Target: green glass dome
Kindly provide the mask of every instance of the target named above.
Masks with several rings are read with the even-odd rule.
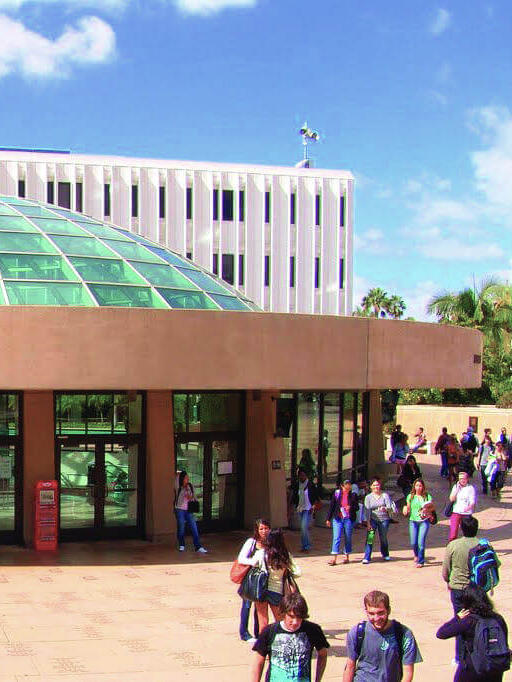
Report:
[[[36,305],[99,306],[188,309],[234,310],[239,311],[260,310],[257,306],[214,275],[198,267],[189,260],[143,237],[72,211],[19,198],[0,196],[0,305]]]

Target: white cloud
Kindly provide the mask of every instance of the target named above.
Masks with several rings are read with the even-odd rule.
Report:
[[[447,30],[451,24],[452,18],[451,13],[447,10],[443,8],[438,8],[436,15],[430,25],[429,30],[432,34],[436,36],[441,34]]]
[[[115,52],[115,35],[111,27],[105,22],[97,17],[91,16],[83,17],[76,22],[76,26],[67,26],[59,37],[52,41],[42,35],[30,30],[20,22],[0,14],[0,35],[3,39],[0,43],[0,77],[13,73],[19,73],[25,77],[46,78],[67,77],[73,66],[83,64],[93,64],[102,63],[111,59]]]
[[[419,321],[434,321],[433,317],[427,315],[426,310],[427,305],[431,299],[439,290],[439,283],[429,280],[417,282],[413,288],[401,291],[400,294],[404,300],[407,306],[405,313],[405,317],[413,317]]]
[[[361,234],[354,233],[354,246],[357,251],[365,251],[365,253],[384,253],[387,249],[384,232],[377,228],[371,228]]]
[[[230,8],[248,8],[255,7],[258,0],[173,0],[178,8],[185,13],[190,14],[209,15]]]
[[[485,241],[478,243],[466,241],[462,241],[453,237],[443,237],[439,236],[436,240],[425,240],[416,247],[426,258],[450,261],[456,263],[462,261],[484,261],[487,259],[496,259],[504,257],[504,250],[498,245]]]

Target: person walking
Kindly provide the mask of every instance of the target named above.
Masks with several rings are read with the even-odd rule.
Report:
[[[309,479],[305,470],[299,467],[298,474],[298,480],[292,487],[292,503],[295,507],[300,518],[301,538],[301,552],[309,552],[311,545],[309,534],[309,527],[313,505],[319,498],[318,492],[313,482]]]
[[[447,447],[449,440],[448,430],[447,427],[443,427],[441,433],[436,442],[435,449],[435,453],[440,455],[441,459],[440,477],[448,477],[447,449]]]
[[[391,457],[391,461],[395,462],[397,466],[396,472],[399,476],[402,471],[406,458],[409,452],[408,439],[408,435],[402,432],[398,440],[394,445]]]
[[[409,534],[411,547],[413,548],[414,560],[416,567],[423,568],[425,561],[425,550],[426,540],[430,527],[430,514],[426,513],[427,505],[432,502],[432,497],[427,491],[423,479],[418,478],[414,483],[411,491],[406,499],[406,503],[403,509],[404,516],[409,516]]]
[[[463,643],[462,652],[454,678],[454,682],[501,682],[503,678],[503,671],[510,669],[510,653],[508,649],[508,629],[504,618],[494,610],[494,606],[484,590],[476,585],[470,584],[462,591],[460,602],[462,607],[454,617],[439,628],[435,636],[440,639],[448,639],[454,637],[461,638]],[[478,644],[475,637],[478,625],[484,618],[488,627],[493,627],[494,646],[496,654],[496,658],[487,656],[487,661],[479,660]],[[488,668],[481,673],[475,667],[475,656],[478,667]]]
[[[367,620],[351,628],[347,636],[347,659],[342,682],[411,682],[414,674],[414,665],[423,661],[412,631],[403,624],[389,618],[391,610],[389,596],[383,592],[375,590],[365,595],[364,602]]]
[[[256,601],[255,605],[260,631],[262,631],[269,623],[268,611],[269,605],[276,621],[282,616],[279,606],[284,594],[285,579],[290,575],[294,578],[301,576],[301,571],[294,561],[286,546],[282,529],[271,529],[267,536],[263,562],[261,566],[268,574],[267,588],[260,601]]]
[[[494,448],[490,436],[486,436],[479,448],[479,453],[477,465],[477,468],[480,472],[482,483],[482,493],[487,496],[488,490],[488,479],[486,473],[486,469],[490,455],[494,452]]]
[[[494,480],[495,490],[495,497],[499,500],[506,476],[508,465],[508,457],[502,442],[498,442],[495,449],[495,453],[498,469]]]
[[[458,481],[453,487],[450,495],[449,500],[454,503],[452,513],[450,517],[450,521],[449,542],[457,538],[460,524],[463,517],[472,515],[476,505],[477,498],[476,491],[473,485],[469,483],[469,474],[465,471],[460,471],[458,477]]]
[[[270,523],[267,519],[261,518],[255,520],[253,536],[247,539],[241,549],[237,558],[239,564],[251,566],[256,566],[263,567],[265,557],[266,541],[271,528]],[[256,641],[259,631],[259,624],[256,609],[255,610],[254,624],[255,636],[253,639],[248,630],[252,601],[242,598],[242,603],[240,617],[239,633],[242,640],[252,642]]]
[[[332,544],[331,553],[332,557],[328,563],[331,566],[335,566],[340,552],[340,547],[342,532],[344,539],[344,558],[342,563],[349,563],[349,557],[352,551],[352,535],[353,527],[356,522],[359,509],[358,495],[352,491],[352,485],[350,479],[345,479],[341,486],[341,473],[337,478],[337,487],[332,496],[326,522],[327,527],[332,527]]]
[[[195,551],[203,554],[208,551],[202,546],[194,513],[190,508],[193,501],[198,505],[193,486],[190,482],[189,477],[186,471],[180,471],[178,478],[178,484],[175,493],[175,512],[177,523],[178,546],[180,552],[185,551],[185,531],[187,523],[192,534]]]
[[[411,492],[413,482],[417,479],[422,477],[421,471],[413,454],[407,456],[402,472],[397,481],[397,485],[402,489],[405,497]]]
[[[364,556],[362,563],[366,564],[370,563],[373,546],[373,537],[371,531],[378,531],[380,542],[380,548],[383,559],[386,561],[390,560],[387,535],[390,522],[390,513],[393,513],[394,507],[388,493],[382,491],[380,479],[374,478],[371,482],[370,488],[371,492],[365,497],[364,505],[367,528],[367,537]]]
[[[478,544],[477,534],[478,530],[478,520],[472,516],[464,516],[461,521],[462,537],[454,540],[449,543],[446,548],[442,568],[442,578],[447,583],[450,594],[450,598],[455,616],[463,608],[461,598],[463,589],[470,583],[470,572],[468,562],[469,551]],[[458,663],[462,658],[462,649],[463,643],[461,638],[457,638],[455,656],[454,662]]]
[[[308,606],[303,596],[296,592],[285,596],[281,602],[282,620],[264,628],[253,648],[255,653],[251,667],[250,678],[251,682],[260,682],[266,659],[268,656],[269,665],[266,677],[267,682],[311,682],[312,677],[311,662],[313,648],[317,651],[315,682],[321,682],[326,666],[329,645],[320,626],[308,620]]]

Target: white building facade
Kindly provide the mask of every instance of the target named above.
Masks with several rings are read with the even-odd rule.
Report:
[[[258,166],[70,154],[66,152],[0,149],[0,194],[42,201],[80,212],[140,234],[190,258],[199,265],[218,275],[267,311],[346,315],[352,311],[352,283],[353,177],[350,172],[305,168]]]

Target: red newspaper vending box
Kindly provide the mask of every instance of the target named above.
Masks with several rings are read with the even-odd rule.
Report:
[[[37,481],[35,488],[35,498],[34,545],[36,550],[56,550],[58,537],[58,485],[56,480],[49,480],[45,481]]]

